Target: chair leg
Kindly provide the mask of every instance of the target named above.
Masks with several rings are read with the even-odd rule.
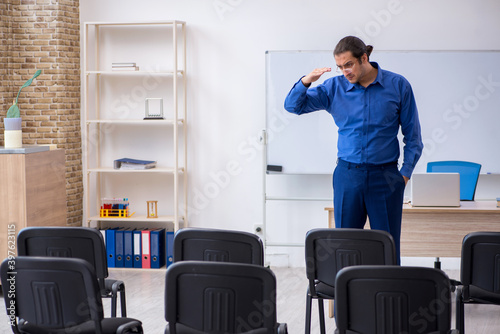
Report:
[[[306,295],[306,308],[305,327],[305,334],[310,334],[311,324],[311,315],[312,301],[312,297],[311,297],[308,292]]]
[[[318,298],[318,308],[320,329],[320,333],[322,334],[326,334],[325,322],[324,307],[324,299],[320,298]]]
[[[120,290],[120,298],[121,312],[121,316],[123,317],[127,317],[126,304],[125,286],[123,285],[121,289]]]
[[[117,302],[118,292],[120,292],[121,316],[123,317],[127,317],[126,307],[125,290],[125,286],[123,282],[121,281],[117,281],[113,283],[112,288],[112,317],[116,317]]]
[[[461,287],[458,287],[456,291],[456,305],[456,324],[455,326],[457,330],[458,330],[460,334],[464,334],[465,333],[464,314],[464,303],[462,300],[462,291]]]
[[[116,317],[117,300],[117,296],[115,291],[112,292],[111,301],[111,317]]]

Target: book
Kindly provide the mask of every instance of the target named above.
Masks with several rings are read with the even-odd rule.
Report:
[[[112,67],[136,67],[136,63],[134,62],[113,62],[112,65]]]
[[[138,71],[139,69],[135,62],[126,63],[126,62],[124,63],[112,63],[112,70],[115,71]]]
[[[114,169],[129,170],[139,170],[148,169],[156,167],[157,162],[155,161],[146,160],[142,160],[126,158],[124,158],[120,159],[114,160]]]
[[[156,166],[156,164],[157,163],[144,165],[138,164],[122,163],[120,169],[121,170],[141,170],[155,168]]]

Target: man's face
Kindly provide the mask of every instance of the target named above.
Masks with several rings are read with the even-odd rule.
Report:
[[[347,80],[351,83],[357,83],[361,80],[365,73],[365,71],[362,65],[364,62],[364,58],[366,58],[366,55],[364,55],[359,59],[355,58],[350,51],[348,51],[334,56],[336,63],[337,67],[337,71],[343,74]]]

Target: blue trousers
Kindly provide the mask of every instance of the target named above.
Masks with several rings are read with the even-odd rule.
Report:
[[[333,175],[334,203],[334,215],[336,228],[364,228],[368,216],[371,229],[389,231],[395,242],[397,259],[400,264],[400,242],[403,198],[405,183],[396,162],[382,165],[354,164],[339,159]]]

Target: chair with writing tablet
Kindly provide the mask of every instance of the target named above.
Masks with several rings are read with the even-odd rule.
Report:
[[[465,201],[473,201],[481,168],[481,165],[477,163],[464,161],[437,161],[433,162],[429,162],[427,165],[427,172],[429,173],[433,172],[444,173],[460,173],[460,200]]]

